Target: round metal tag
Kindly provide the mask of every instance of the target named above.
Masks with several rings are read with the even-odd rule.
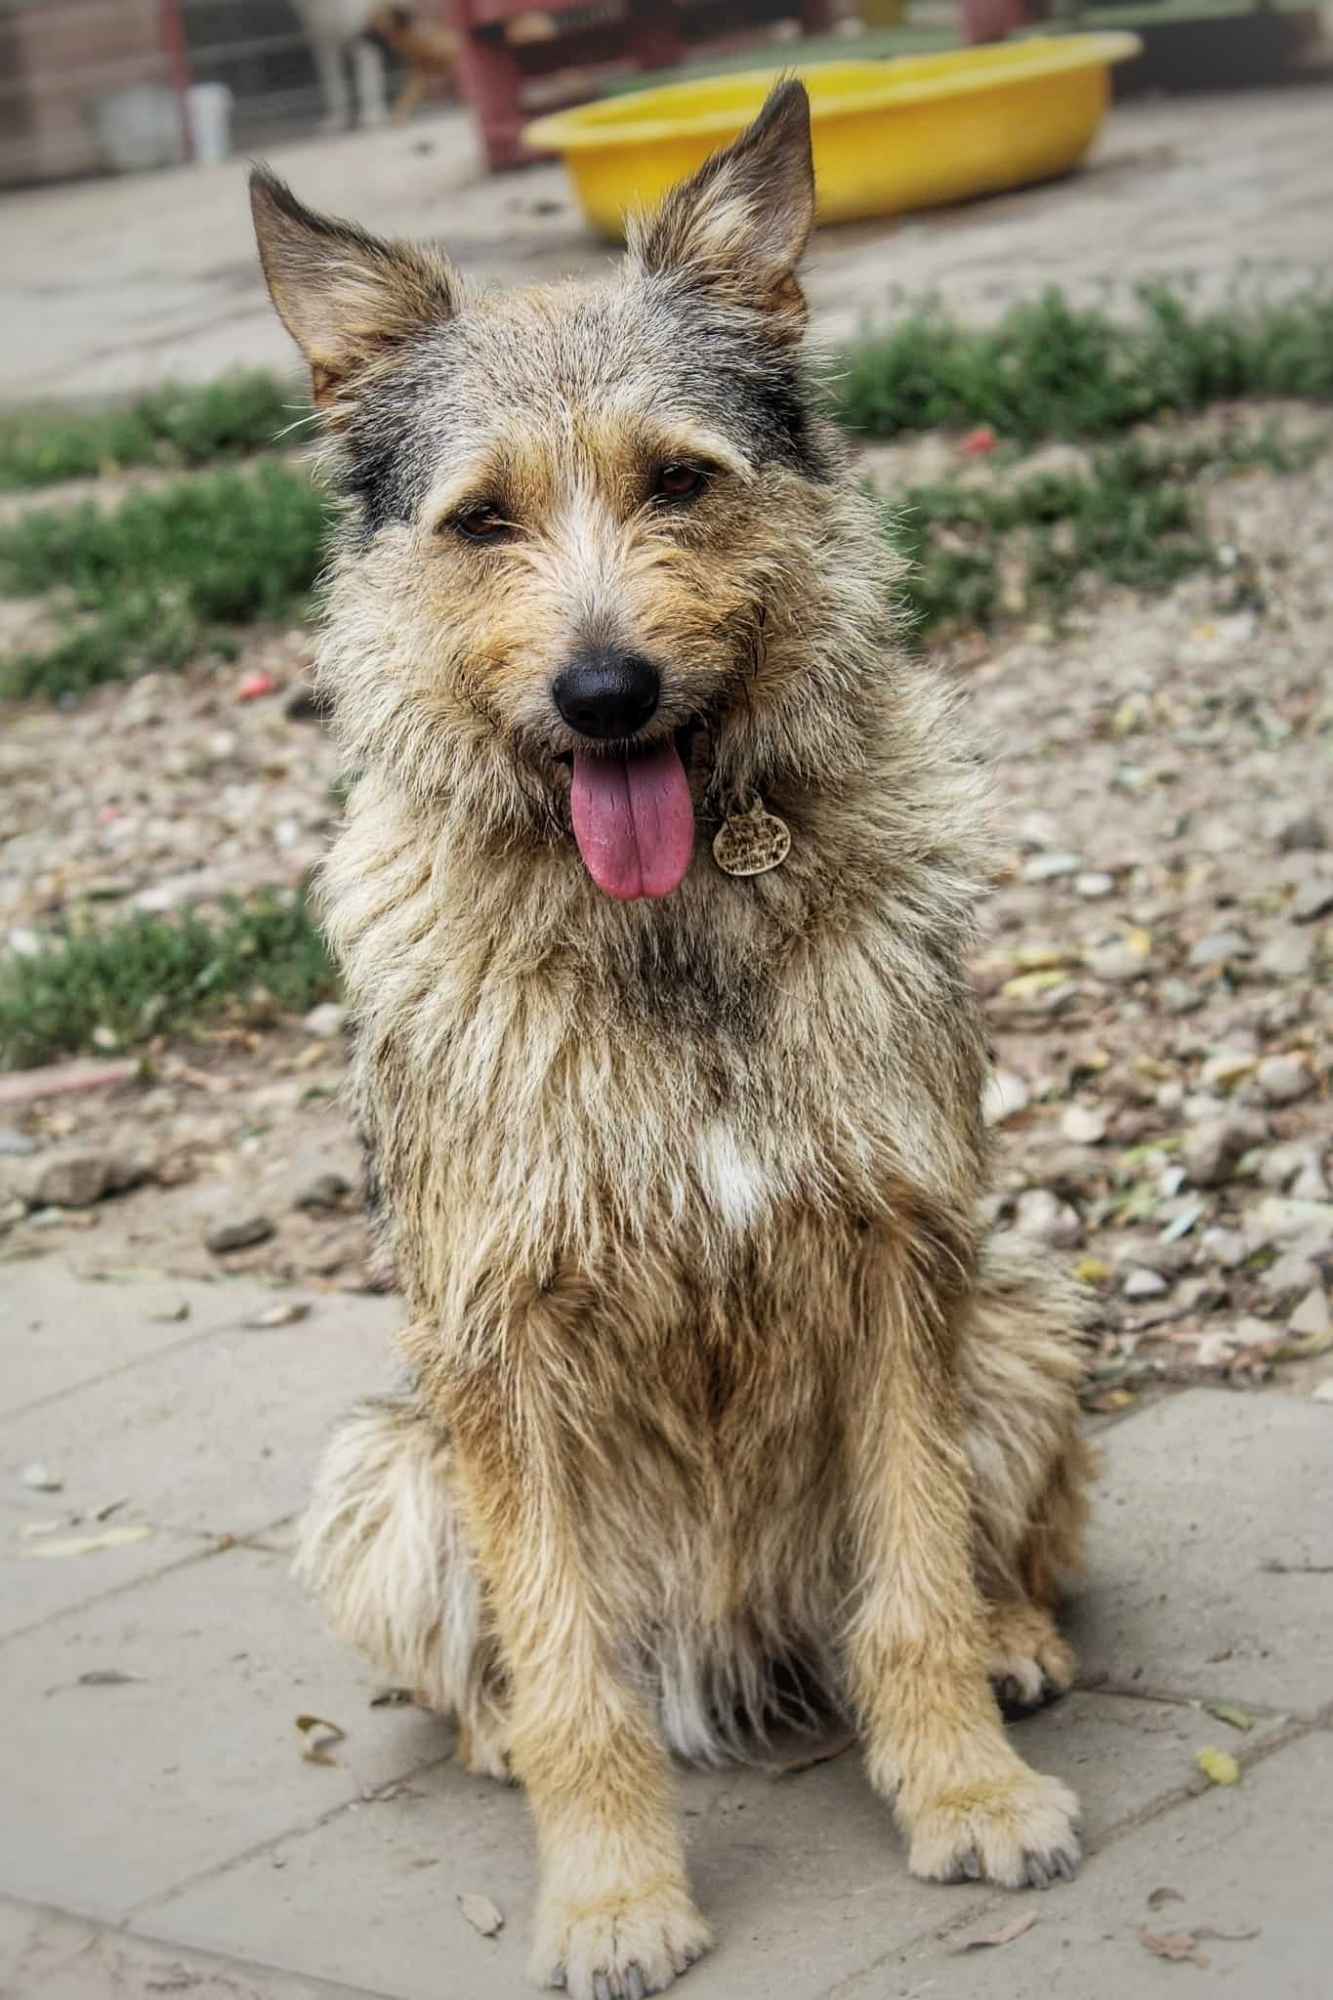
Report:
[[[791,830],[780,817],[766,811],[761,801],[757,800],[748,811],[728,816],[714,837],[713,854],[718,867],[730,876],[745,877],[767,872],[780,866],[787,857],[791,846]]]

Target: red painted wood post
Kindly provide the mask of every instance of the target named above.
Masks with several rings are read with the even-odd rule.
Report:
[[[181,133],[183,162],[190,163],[195,155],[188,109],[188,92],[191,82],[190,66],[181,0],[160,0],[159,18],[162,47],[167,60],[171,85],[176,94]]]

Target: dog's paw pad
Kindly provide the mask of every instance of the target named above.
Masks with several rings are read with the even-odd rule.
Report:
[[[984,1879],[1009,1887],[1047,1887],[1058,1880],[1071,1880],[1082,1856],[1077,1828],[1078,1810],[1076,1798],[1059,1780],[1024,1771],[1011,1777],[982,1782],[942,1794],[912,1818],[910,1864],[914,1875],[945,1882]]]

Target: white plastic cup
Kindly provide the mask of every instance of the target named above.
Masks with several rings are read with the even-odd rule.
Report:
[[[201,165],[217,164],[227,159],[231,152],[231,117],[233,97],[228,85],[214,82],[191,85],[186,92],[187,118],[194,161]]]

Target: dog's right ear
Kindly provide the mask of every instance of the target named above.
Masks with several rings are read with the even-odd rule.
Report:
[[[703,289],[733,305],[758,312],[771,333],[782,342],[800,339],[807,309],[795,272],[814,221],[815,198],[809,97],[802,82],[788,77],[770,93],[757,119],[732,146],[711,156],[692,178],[672,190],[652,217],[631,219],[629,239],[631,261],[650,274],[672,276],[689,287]]]
[[[318,215],[302,206],[283,181],[257,167],[250,180],[251,202],[262,267],[276,311],[309,363],[315,406],[330,410],[408,339],[453,317],[458,305],[458,282],[446,259],[430,246],[381,240],[350,224]]]

